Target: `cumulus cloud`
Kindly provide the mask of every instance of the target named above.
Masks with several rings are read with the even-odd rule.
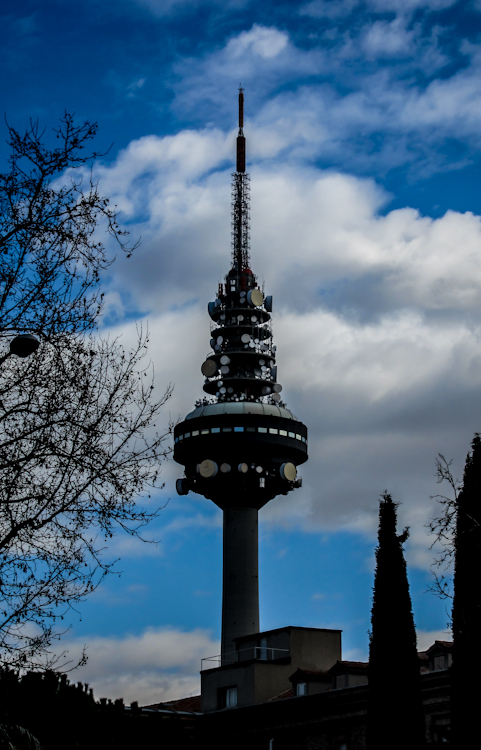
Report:
[[[123,698],[125,702],[137,701],[143,705],[200,694],[200,679],[199,674],[202,658],[220,653],[220,645],[207,631],[199,629],[186,632],[173,628],[147,628],[139,635],[127,635],[115,638],[93,636],[82,638],[62,639],[62,647],[68,651],[68,657],[73,660],[79,657],[86,642],[88,663],[74,672],[76,678],[92,686],[96,698],[105,697],[112,699]]]
[[[481,101],[477,47],[460,41],[460,49],[468,62],[447,76],[434,75],[451,61],[442,43],[448,29],[412,23],[400,14],[392,19],[373,19],[344,31],[328,44],[318,42],[307,47],[297,46],[286,31],[257,24],[227,39],[224,45],[198,58],[181,60],[174,69],[176,74],[174,110],[184,116],[234,123],[236,118],[234,93],[240,79],[248,92],[249,106],[246,111],[251,135],[256,128],[264,144],[270,144],[271,156],[288,153],[300,159],[321,158],[355,171],[383,171],[410,164],[421,174],[447,168],[446,150],[451,142],[462,142],[466,153],[458,159],[458,167],[464,163],[468,153],[478,148]],[[377,64],[380,59],[389,62],[380,69]]]
[[[450,211],[436,220],[409,208],[382,213],[388,196],[373,181],[287,162],[280,168],[259,146],[252,174],[252,265],[275,298],[274,332],[278,350],[279,375],[289,407],[309,424],[310,460],[302,470],[305,486],[294,495],[276,499],[261,512],[265,522],[310,530],[341,527],[373,536],[377,523],[377,498],[387,488],[401,504],[400,522],[420,529],[407,544],[411,563],[425,569],[431,559],[425,525],[437,508],[428,498],[437,492],[434,463],[438,451],[455,458],[461,468],[473,433],[479,428],[481,344],[479,247],[481,239],[480,217]],[[111,167],[101,169],[100,178],[115,190],[115,202],[124,207],[134,233],[141,228],[145,241],[136,258],[118,264],[111,285],[123,297],[127,288],[134,308],[148,311],[152,357],[159,389],[173,381],[176,387],[169,407],[173,418],[185,415],[202,392],[200,365],[209,350],[209,321],[205,307],[230,264],[229,177],[223,161],[233,137],[211,131],[182,133],[163,139],[151,137],[132,144]],[[182,470],[170,462],[163,475],[170,493]],[[128,337],[135,329],[134,324],[117,327]],[[204,148],[213,155],[213,164],[201,153]]]

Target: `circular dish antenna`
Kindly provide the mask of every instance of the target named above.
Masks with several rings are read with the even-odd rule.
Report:
[[[273,391],[276,393],[280,393],[282,390],[282,385],[278,383],[275,383],[273,387]]]
[[[220,361],[221,365],[227,365],[230,363],[230,359],[227,355],[223,355],[222,357],[221,355]]]
[[[218,471],[218,467],[216,463],[210,459],[206,459],[199,464],[198,471],[200,475],[204,478],[210,478],[215,476]]]
[[[217,344],[219,344],[219,345],[223,343],[223,338],[222,336],[218,336],[217,339]]]
[[[249,334],[245,333],[243,335],[242,333],[241,339],[242,343],[247,344],[250,342],[251,338],[251,337]]]
[[[244,474],[248,472],[248,467],[247,463],[240,463],[238,466],[238,470],[240,473],[244,473]]]
[[[272,398],[276,401],[280,401],[280,395],[277,393],[273,393]]]
[[[297,475],[297,469],[295,465],[291,462],[287,462],[282,464],[279,471],[282,478],[286,480],[291,482],[295,480]]]
[[[254,307],[258,307],[262,305],[264,298],[262,292],[258,289],[251,289],[247,295],[247,299],[249,304]]]
[[[231,468],[231,466],[227,463],[222,463],[220,467],[220,471],[223,473],[227,473],[230,472]]]
[[[229,373],[229,366],[225,365],[222,365],[220,369],[221,369],[221,373],[224,375],[228,373]]]
[[[217,370],[217,366],[214,360],[210,359],[206,359],[201,366],[201,370],[202,374],[206,377],[211,377],[215,374]]]
[[[184,478],[180,478],[176,480],[176,490],[179,495],[187,495],[189,491],[188,484],[187,480]]]

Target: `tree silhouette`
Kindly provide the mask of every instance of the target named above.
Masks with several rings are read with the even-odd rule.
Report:
[[[471,444],[472,452],[467,454],[462,488],[458,495],[455,520],[454,553],[454,593],[452,614],[453,630],[453,657],[451,691],[451,731],[453,744],[459,748],[469,746],[479,732],[477,712],[479,708],[481,693],[476,677],[481,664],[481,657],[479,651],[479,636],[481,632],[481,578],[480,574],[481,554],[481,436],[476,434]]]
[[[111,565],[101,553],[106,541],[119,529],[135,535],[158,511],[143,512],[135,500],[156,484],[160,463],[166,452],[165,435],[154,426],[169,389],[157,402],[153,397],[153,372],[143,363],[148,339],[141,332],[131,349],[123,349],[118,341],[106,339],[95,333],[102,307],[100,275],[114,259],[110,245],[132,253],[108,199],[100,193],[88,167],[100,154],[86,151],[97,127],[88,122],[78,126],[67,113],[54,133],[54,146],[44,145],[45,133],[33,122],[24,135],[9,126],[11,152],[8,171],[0,177],[0,663],[25,668],[46,668],[55,623],[63,619],[68,609],[94,589]],[[9,343],[18,334],[34,334],[41,342],[36,352],[25,359],[10,352]]]
[[[402,546],[408,535],[408,528],[400,535],[396,534],[397,507],[389,494],[384,493],[380,502],[378,541],[371,622],[369,662],[369,684],[367,726],[367,750],[378,750],[388,747],[392,750],[408,748],[416,750],[424,745],[424,727],[420,687],[420,671],[417,652],[416,639],[406,567]]]

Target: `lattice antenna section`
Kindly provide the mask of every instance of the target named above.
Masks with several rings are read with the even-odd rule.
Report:
[[[250,261],[250,176],[246,173],[235,172],[232,176],[232,240],[233,262],[234,267],[240,272],[249,267]]]

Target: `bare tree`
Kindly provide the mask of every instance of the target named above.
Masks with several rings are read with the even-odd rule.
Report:
[[[129,254],[134,248],[127,246],[115,212],[90,177],[84,185],[78,171],[99,154],[82,152],[96,131],[89,122],[76,127],[71,116],[66,114],[55,132],[56,148],[49,148],[43,144],[44,134],[34,122],[23,136],[9,126],[11,152],[9,173],[0,175],[0,661],[4,664],[33,668],[51,665],[49,654],[55,626],[75,604],[95,588],[112,565],[102,554],[105,541],[120,529],[136,536],[159,510],[144,511],[136,505],[135,499],[157,485],[159,464],[167,453],[166,432],[156,430],[155,421],[170,392],[169,388],[158,402],[153,399],[153,372],[143,361],[148,339],[141,331],[133,349],[125,351],[118,340],[103,339],[94,332],[101,312],[100,274],[112,260],[100,238],[100,231],[108,232],[118,246]],[[9,356],[8,343],[16,333],[36,333],[41,343],[35,355],[25,359]]]

